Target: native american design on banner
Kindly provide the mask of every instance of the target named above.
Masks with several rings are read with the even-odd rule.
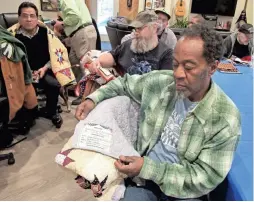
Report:
[[[58,58],[57,57],[57,61],[61,64],[63,64],[64,59],[63,58],[63,51],[61,49],[60,47],[60,49],[56,49],[56,52],[55,53]]]

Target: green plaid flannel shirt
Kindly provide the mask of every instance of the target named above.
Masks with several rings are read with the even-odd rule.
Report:
[[[106,99],[123,95],[128,96],[140,104],[141,108],[141,119],[136,147],[137,151],[144,156],[144,164],[138,176],[145,179],[154,181],[166,195],[178,198],[197,198],[210,192],[220,184],[227,175],[230,169],[241,132],[240,113],[236,106],[224,92],[213,82],[205,97],[203,98],[192,112],[188,114],[183,123],[180,134],[177,151],[180,162],[176,164],[158,163],[145,156],[154,146],[158,140],[173,109],[176,100],[175,85],[172,71],[155,71],[141,76],[137,75],[131,76],[127,74],[122,78],[118,78],[110,82],[91,94],[88,98],[93,100],[96,104]]]

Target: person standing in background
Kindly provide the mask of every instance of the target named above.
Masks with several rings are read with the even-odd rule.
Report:
[[[68,38],[70,36],[70,42],[71,48],[69,56],[70,61],[72,65],[79,64],[81,59],[88,51],[96,49],[96,45],[97,35],[95,28],[92,23],[92,19],[88,9],[84,1],[85,0],[49,0],[50,3],[57,7],[60,12],[61,10],[63,21],[56,21],[55,28],[60,33],[63,29]],[[82,67],[75,67],[73,69],[77,82],[83,77],[83,72]],[[71,103],[77,105],[81,103],[82,96],[78,98]]]

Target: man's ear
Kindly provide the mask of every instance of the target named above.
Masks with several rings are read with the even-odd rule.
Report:
[[[215,62],[211,64],[211,70],[210,75],[213,75],[216,70],[217,70],[219,62],[217,59]]]

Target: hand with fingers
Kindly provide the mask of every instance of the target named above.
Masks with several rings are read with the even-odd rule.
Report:
[[[45,74],[48,69],[45,65],[44,67],[40,68],[37,72],[38,75],[39,73],[39,77],[40,79],[44,77]]]
[[[97,60],[93,61],[93,62],[89,64],[88,63],[84,66],[90,71],[91,74],[97,74],[99,66],[100,68],[101,66],[101,65],[99,61],[100,60]]]
[[[120,156],[118,160],[114,163],[116,168],[121,172],[127,175],[129,176],[127,177],[132,177],[137,176],[140,172],[142,168],[144,162],[144,158],[143,157],[131,156]]]
[[[83,102],[77,107],[75,115],[76,119],[80,120],[84,120],[87,116],[95,107],[95,105],[93,101],[89,99],[87,99]]]

